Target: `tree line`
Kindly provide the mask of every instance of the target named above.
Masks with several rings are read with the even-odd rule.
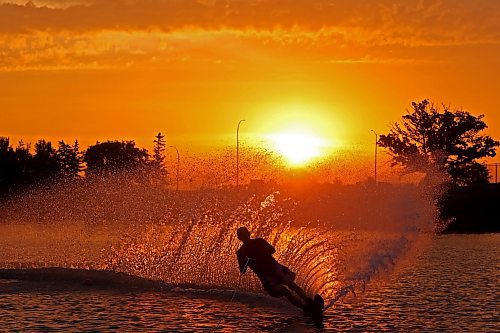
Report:
[[[385,149],[392,157],[393,165],[401,165],[407,173],[419,172],[425,174],[429,184],[433,183],[431,178],[435,176],[448,178],[444,182],[453,186],[467,186],[487,183],[489,176],[484,159],[496,156],[496,149],[500,143],[489,136],[481,134],[487,128],[483,115],[475,116],[468,112],[458,109],[452,109],[447,106],[438,107],[427,100],[419,102],[413,102],[400,122],[395,122],[388,133],[380,135],[377,144]],[[7,137],[0,137],[0,194],[30,185],[49,181],[79,179],[84,173],[86,177],[101,176],[108,176],[123,170],[134,171],[133,175],[140,181],[160,182],[165,179],[165,136],[159,132],[154,141],[153,155],[143,148],[137,147],[134,141],[114,141],[98,142],[84,151],[80,150],[77,140],[73,145],[60,140],[56,149],[51,143],[44,140],[36,141],[33,154],[28,143],[21,142],[14,148]]]
[[[0,194],[10,194],[30,186],[51,182],[76,180],[84,177],[109,176],[122,171],[130,171],[139,181],[164,182],[167,172],[165,164],[165,154],[166,144],[165,135],[159,133],[155,136],[153,154],[149,153],[146,149],[137,147],[135,141],[114,141],[98,142],[82,151],[77,140],[72,145],[62,140],[58,142],[56,148],[51,142],[42,139],[36,142],[32,152],[31,145],[21,141],[14,148],[8,137],[0,137]]]

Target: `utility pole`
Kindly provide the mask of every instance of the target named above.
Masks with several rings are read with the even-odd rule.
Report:
[[[240,124],[246,120],[243,119],[239,121],[237,127],[237,148],[237,160],[236,184],[237,189],[239,185],[239,132]]]
[[[374,160],[374,177],[375,185],[377,185],[377,163],[378,145],[378,133],[373,130],[370,131],[373,132],[375,136],[375,143]]]
[[[178,191],[179,187],[179,171],[180,161],[180,157],[178,149],[174,146],[170,146],[170,148],[176,149],[175,150],[177,154],[177,165],[176,182],[176,191]]]

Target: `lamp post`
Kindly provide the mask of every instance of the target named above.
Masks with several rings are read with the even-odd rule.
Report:
[[[237,156],[236,179],[236,186],[238,189],[239,183],[239,132],[240,124],[246,120],[243,119],[239,121],[237,127],[237,147],[237,151],[236,158]]]
[[[494,163],[487,165],[495,168],[495,184],[498,183],[498,168],[500,165],[500,163]]]
[[[495,183],[498,183],[498,167],[500,164],[498,163],[496,163],[494,164],[495,168]]]
[[[178,191],[179,185],[179,171],[180,161],[180,157],[178,149],[174,146],[168,146],[171,148],[175,149],[175,150],[177,154],[177,165],[176,182],[176,191]]]
[[[373,132],[375,136],[375,143],[374,160],[374,177],[375,185],[377,185],[377,162],[378,144],[378,133],[373,130],[370,131]]]

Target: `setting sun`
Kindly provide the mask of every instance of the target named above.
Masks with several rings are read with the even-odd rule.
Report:
[[[342,146],[342,136],[345,130],[342,119],[338,115],[338,109],[319,103],[312,98],[295,98],[293,100],[279,101],[258,107],[260,117],[255,121],[259,125],[254,128],[256,141],[260,144],[281,156],[288,167],[296,168],[305,167],[318,160],[326,157]]]
[[[287,162],[292,166],[302,166],[310,161],[323,155],[326,144],[325,140],[319,138],[309,134],[289,132],[283,132],[281,133],[271,134],[267,136],[271,141],[277,151],[286,158]]]

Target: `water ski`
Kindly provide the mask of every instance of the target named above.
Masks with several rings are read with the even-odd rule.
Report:
[[[310,301],[304,308],[304,315],[312,317],[313,319],[320,320],[322,319],[323,312],[324,306],[324,301],[322,297],[318,294],[316,294],[313,299],[311,303]]]

